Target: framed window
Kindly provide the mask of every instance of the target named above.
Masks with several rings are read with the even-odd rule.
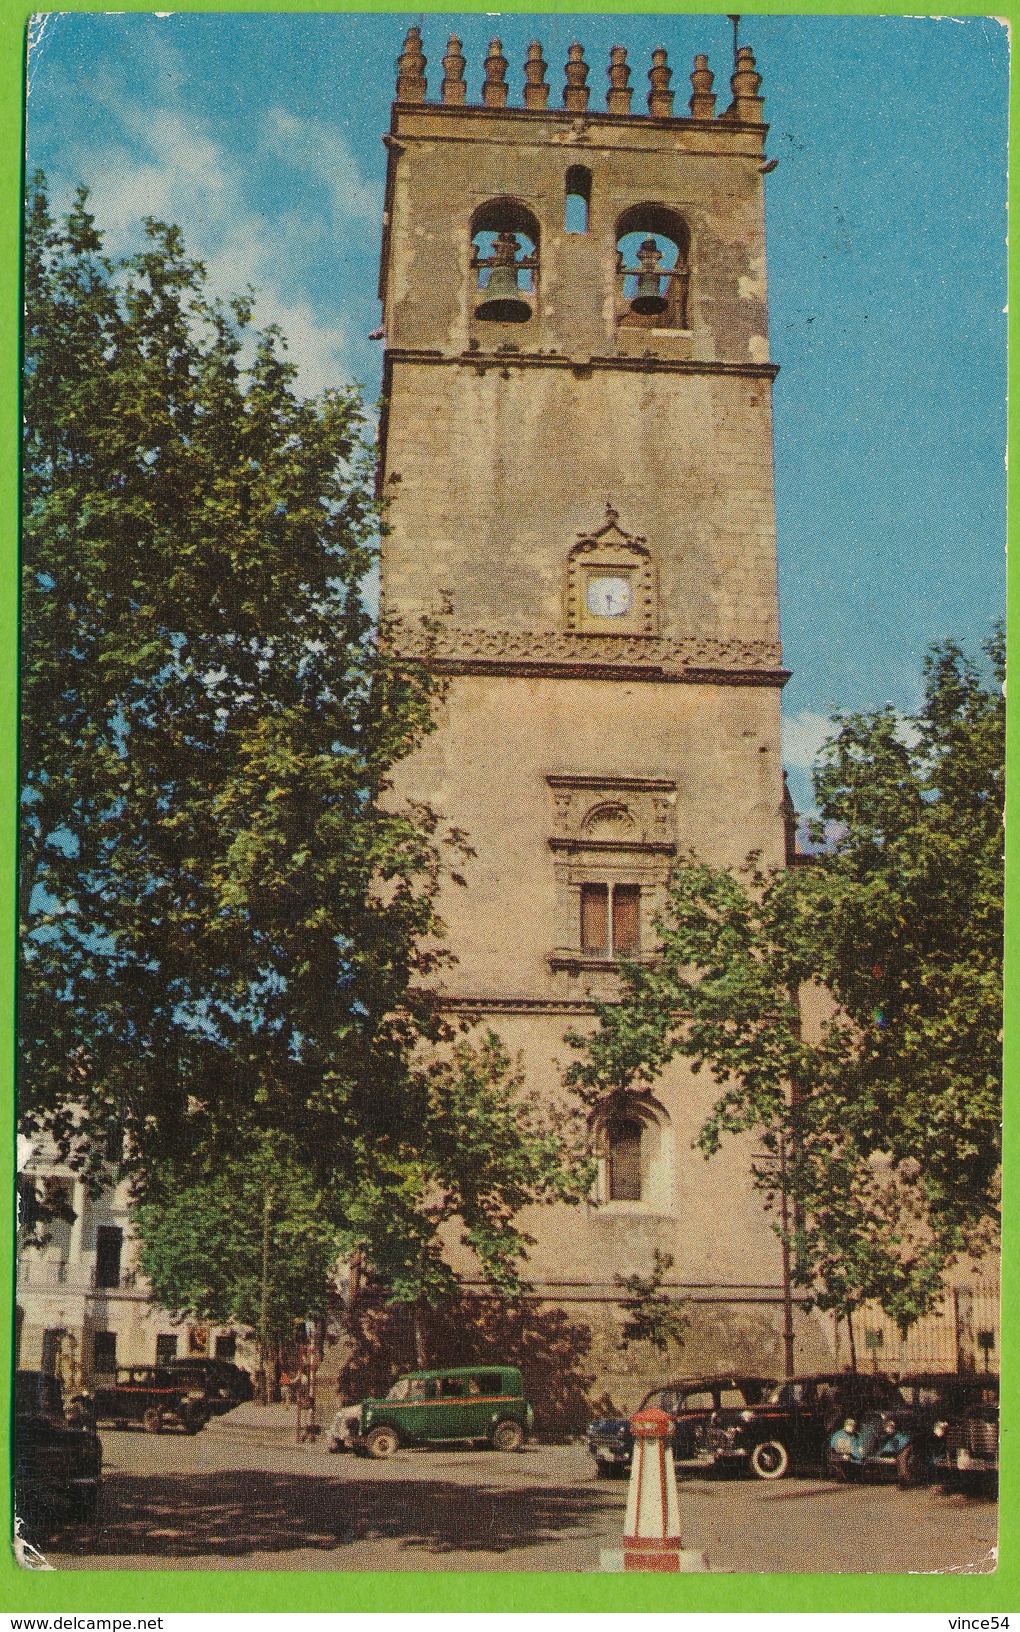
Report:
[[[217,1335],[214,1341],[214,1353],[216,1358],[232,1362],[235,1358],[236,1346],[236,1335],[233,1331],[229,1333]]]
[[[97,1288],[113,1289],[119,1287],[123,1236],[122,1228],[113,1226],[101,1226],[97,1233],[97,1249],[95,1283]]]
[[[113,1331],[96,1331],[93,1338],[93,1369],[96,1374],[116,1374],[117,1362],[117,1333]],[[158,1357],[158,1340],[157,1338],[157,1359]]]
[[[614,1118],[606,1126],[607,1191],[609,1201],[640,1201],[642,1196],[641,1148],[642,1126],[640,1122],[632,1118]]]
[[[597,956],[612,957],[621,954],[636,954],[640,948],[640,887],[632,884],[587,883],[580,886],[580,943],[582,952]]]

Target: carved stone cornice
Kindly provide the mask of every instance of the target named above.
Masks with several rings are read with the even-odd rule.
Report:
[[[406,655],[426,658],[437,671],[456,674],[498,673],[525,676],[635,679],[678,683],[784,685],[790,674],[782,667],[780,642],[699,637],[674,640],[646,635],[583,634],[570,631],[514,631],[444,625],[432,635],[406,627],[399,635],[399,647]]]
[[[455,354],[445,353],[435,348],[410,348],[393,346],[387,349],[384,361],[384,393],[392,366],[399,363],[466,366],[481,375],[491,370],[509,374],[509,370],[530,368],[565,369],[580,373],[615,371],[631,373],[665,373],[719,377],[729,376],[774,381],[779,371],[779,364],[745,361],[723,361],[712,359],[681,359],[658,355],[611,355],[588,354],[578,356],[511,350],[487,352],[470,350]]]
[[[467,1018],[494,1015],[590,1015],[595,1013],[595,1001],[579,997],[560,998],[517,995],[464,995],[444,994],[437,999],[437,1005],[443,1012],[457,1014]]]

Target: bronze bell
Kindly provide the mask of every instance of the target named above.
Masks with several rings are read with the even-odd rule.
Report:
[[[518,323],[528,321],[531,316],[531,307],[520,295],[516,259],[519,248],[517,238],[513,233],[501,232],[495,241],[489,279],[484,292],[484,297],[475,310],[475,317],[480,320]]]
[[[663,257],[651,235],[642,243],[638,252],[639,270],[637,292],[631,303],[632,312],[642,315],[651,315],[664,312],[667,308],[667,302],[660,292],[661,286],[661,275],[657,269]]]

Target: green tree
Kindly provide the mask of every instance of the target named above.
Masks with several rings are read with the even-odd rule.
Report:
[[[689,1320],[686,1310],[687,1300],[671,1296],[665,1289],[665,1281],[674,1264],[673,1256],[655,1248],[652,1271],[647,1277],[637,1274],[614,1276],[615,1283],[626,1295],[619,1300],[626,1318],[621,1330],[621,1346],[644,1342],[658,1350],[666,1358],[673,1347],[680,1349]]]
[[[596,1031],[571,1038],[579,1053],[568,1078],[594,1103],[652,1081],[678,1054],[710,1072],[720,1092],[696,1142],[709,1157],[727,1134],[755,1131],[763,1148],[755,1180],[772,1197],[784,1195],[789,1205],[785,1235],[797,1278],[821,1304],[848,1318],[861,1303],[875,1298],[905,1331],[936,1300],[945,1268],[961,1253],[986,1246],[997,1225],[1001,1064],[1004,701],[1002,640],[988,643],[991,680],[951,642],[934,648],[925,662],[925,706],[907,722],[890,709],[839,717],[815,778],[821,829],[831,835],[831,850],[807,867],[764,874],[752,858],[742,872],[712,868],[691,857],[674,871],[654,964],[625,966],[621,1003],[599,1006]],[[809,1032],[801,1023],[801,996],[812,985],[829,992],[832,1012]]]
[[[498,1299],[512,1303],[524,1288],[522,1272],[533,1239],[517,1221],[525,1207],[559,1201],[575,1205],[588,1195],[595,1172],[588,1152],[586,1123],[571,1108],[542,1107],[529,1097],[520,1063],[511,1060],[497,1035],[489,1029],[476,1044],[463,1039],[415,1073],[412,1089],[416,1129],[414,1141],[384,1137],[347,1208],[351,1247],[361,1252],[394,1303],[412,1311],[418,1364],[427,1364],[425,1311],[453,1302],[459,1294],[459,1278],[449,1259],[457,1244],[470,1250],[481,1276]]]
[[[225,1161],[202,1161],[188,1180],[175,1168],[157,1168],[148,1174],[145,1199],[135,1216],[142,1242],[141,1265],[159,1302],[172,1311],[216,1323],[244,1325],[259,1333],[263,1368],[268,1373],[268,1361],[292,1335],[296,1317],[324,1321],[335,1294],[334,1276],[342,1240],[325,1196],[288,1140],[262,1135],[241,1148]]]
[[[121,263],[107,257],[84,190],[61,225],[51,219],[41,176],[29,188],[25,259],[20,1068],[21,1114],[91,1161],[111,1123],[123,1128],[139,1175],[230,1149],[234,1138],[284,1130],[310,1174],[333,1182],[337,1165],[356,1169],[382,1129],[401,1129],[410,1049],[436,1027],[419,981],[438,961],[435,899],[446,856],[464,849],[428,808],[385,798],[391,767],[429,731],[433,683],[424,667],[398,663],[369,616],[359,588],[376,559],[377,524],[365,414],[354,389],[303,399],[278,331],[253,329],[251,299],[216,302],[175,227],[147,221],[145,249]]]
[[[566,1126],[536,1114],[495,1038],[457,1048],[427,993],[427,977],[444,959],[436,893],[469,846],[426,805],[395,799],[390,773],[429,731],[436,686],[425,665],[398,662],[390,630],[373,623],[360,589],[377,556],[374,455],[356,391],[301,397],[279,333],[254,329],[252,299],[215,302],[176,228],[148,221],[143,251],[115,264],[81,193],[65,222],[53,222],[40,176],[30,185],[26,234],[22,811],[21,1112],[28,1127],[46,1126],[99,1183],[106,1132],[123,1129],[156,1293],[176,1308],[252,1310],[241,1268],[229,1260],[240,1195],[251,1201],[258,1174],[285,1160],[295,1176],[296,1213],[280,1210],[273,1241],[314,1195],[324,1231],[308,1243],[359,1246],[397,1300],[428,1304],[456,1285],[442,1246],[456,1216],[491,1285],[510,1291],[529,1242],[513,1220],[526,1203],[575,1192]],[[304,1314],[326,1271],[297,1258],[309,1275],[283,1276],[272,1297],[276,1324]],[[177,1227],[194,1250],[176,1253]],[[185,1227],[190,1202],[203,1228]]]

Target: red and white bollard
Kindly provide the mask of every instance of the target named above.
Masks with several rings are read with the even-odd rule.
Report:
[[[683,1549],[681,1533],[677,1484],[671,1444],[673,1423],[666,1413],[654,1408],[638,1412],[630,1421],[634,1445],[623,1538],[623,1567],[625,1571],[698,1572],[707,1570],[708,1566],[704,1552]]]

